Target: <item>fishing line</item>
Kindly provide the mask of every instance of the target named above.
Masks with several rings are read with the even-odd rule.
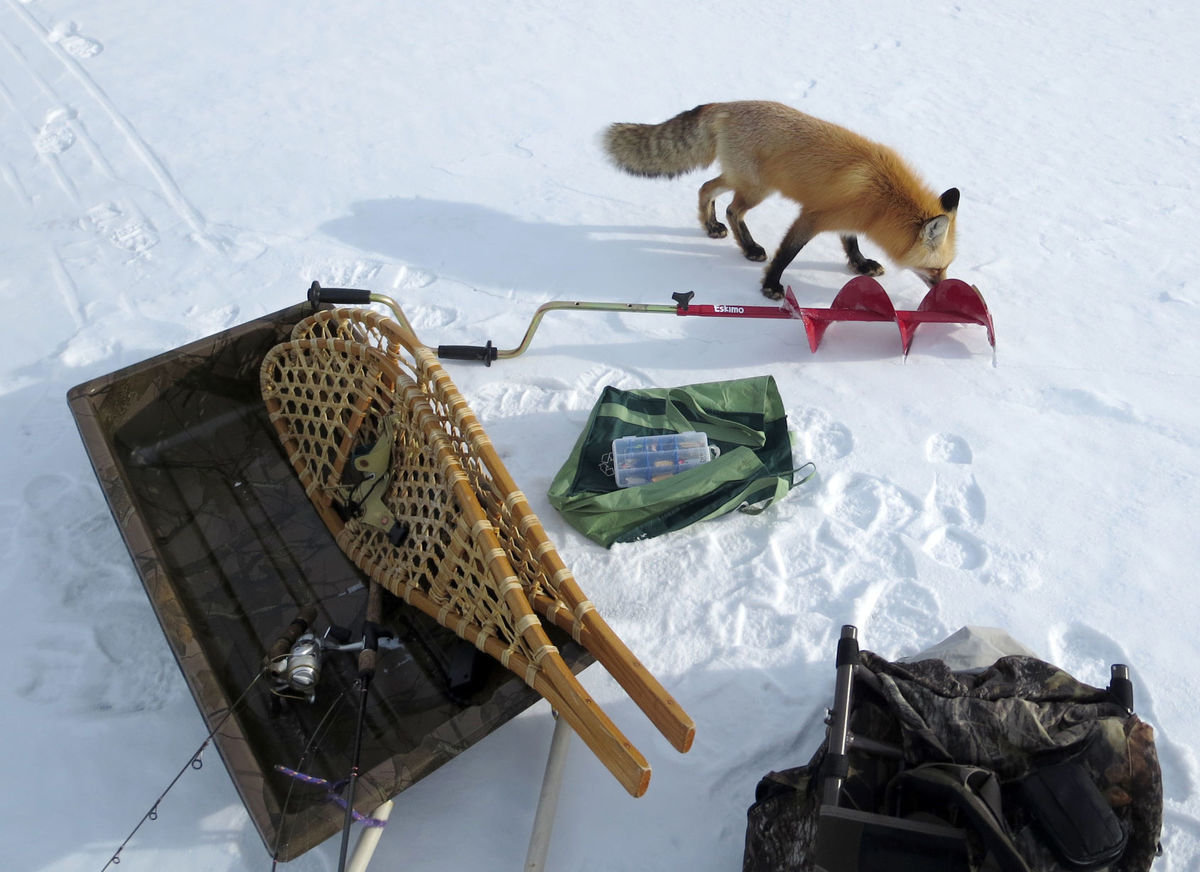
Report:
[[[344,701],[346,692],[344,688],[333,701],[315,728],[308,742],[303,749],[295,769],[301,772],[309,754],[318,741],[337,707]],[[275,842],[272,852],[272,872],[276,871],[278,864],[278,856],[283,834],[283,825],[294,789],[297,783],[295,779],[289,779],[289,784],[280,813],[280,825],[276,832]]]
[[[174,786],[189,769],[199,770],[204,765],[201,756],[214,737],[246,698],[263,674],[261,670],[251,681],[217,724],[208,734],[199,747],[172,780],[144,816],[120,845],[100,872],[105,872],[112,866],[121,863],[120,854],[147,820],[157,820],[159,805]]]

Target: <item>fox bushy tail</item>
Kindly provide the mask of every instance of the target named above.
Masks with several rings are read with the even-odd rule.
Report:
[[[673,177],[711,164],[716,159],[716,141],[711,127],[704,117],[706,104],[681,113],[660,124],[614,123],[603,134],[603,146],[608,155],[619,168],[634,175],[653,177]]]

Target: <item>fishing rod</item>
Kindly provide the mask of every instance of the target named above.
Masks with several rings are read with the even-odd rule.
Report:
[[[405,646],[393,633],[382,625],[382,587],[372,581],[369,586],[361,639],[350,643],[348,631],[333,627],[328,628],[324,636],[318,637],[312,630],[317,608],[307,605],[277,638],[265,659],[264,672],[271,679],[270,690],[281,697],[314,702],[326,653],[358,653],[358,702],[350,769],[345,784],[345,815],[339,854],[338,872],[345,872],[349,851],[350,834],[357,817],[354,806],[357,783],[361,772],[362,749],[370,687],[375,674],[380,649],[393,649]],[[294,778],[319,783],[324,781],[286,770]]]
[[[382,638],[390,637],[391,633],[380,626],[382,606],[382,587],[373,581],[369,584],[366,614],[363,626],[363,634],[358,659],[359,702],[350,774],[346,798],[346,813],[343,828],[338,867],[339,872],[345,872],[348,853],[350,832],[354,821],[354,803],[356,786],[360,773],[362,743],[370,685],[374,676],[377,663],[379,644]]]
[[[261,669],[253,677],[242,692],[211,729],[197,748],[102,868],[102,872],[121,862],[121,853],[147,821],[157,821],[159,807],[169,793],[189,769],[198,770],[203,767],[202,755],[216,735],[242,704],[259,681],[266,678],[270,684],[272,691],[280,695],[297,697],[302,689],[307,690],[319,674],[319,657],[315,660],[307,639],[302,646],[300,641],[316,618],[316,607],[311,605],[303,608],[297,616],[279,635],[273,643]]]
[[[291,773],[299,773],[304,771],[309,754],[323,736],[326,725],[330,723],[333,715],[345,698],[345,691],[337,695],[313,730],[298,759],[293,770],[276,764],[276,770]],[[275,833],[274,843],[271,852],[272,862],[271,871],[278,869],[280,849],[283,841],[284,824],[291,801],[295,784],[301,779],[295,778],[290,782],[280,810],[280,824]]]
[[[359,667],[360,703],[347,806],[347,820],[343,832],[342,857],[338,872],[345,872],[345,856],[350,828],[354,820],[353,803],[355,782],[359,771],[366,691],[374,671],[378,648],[401,648],[403,644],[378,625],[380,606],[379,586],[373,583],[368,594],[367,617],[363,640],[348,643],[337,640],[346,632],[331,627],[323,638],[318,638],[310,631],[317,614],[316,606],[306,605],[273,642],[261,669],[208,733],[199,746],[104,865],[102,872],[121,862],[121,854],[146,822],[157,820],[159,807],[170,792],[189,769],[198,770],[203,767],[202,755],[219,731],[236,712],[258,682],[265,679],[271,692],[282,697],[314,702],[316,684],[320,676],[325,652],[360,652]],[[341,695],[330,706],[317,730],[327,721],[341,700]],[[365,669],[368,675],[364,684],[362,677]],[[279,854],[277,842],[273,856]],[[366,859],[362,859],[359,866],[365,866]]]
[[[167,786],[102,868],[102,872],[121,862],[120,855],[143,825],[148,821],[157,821],[159,807],[169,792],[189,769],[199,770],[204,766],[201,756],[215,736],[246,698],[254,686],[263,675],[260,671],[251,680],[242,693],[210,731],[201,744]]]

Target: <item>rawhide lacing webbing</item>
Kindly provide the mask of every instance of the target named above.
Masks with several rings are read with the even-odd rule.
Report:
[[[444,431],[453,435],[450,445],[470,479],[471,486],[504,545],[512,565],[536,611],[582,644],[613,676],[677,750],[688,751],[694,738],[694,723],[686,713],[605,622],[562,561],[533,510],[503,464],[479,422],[434,354],[410,333],[395,322],[371,310],[350,308],[319,311],[293,329],[292,340],[310,338],[345,339],[371,345],[392,359],[425,394]]]
[[[432,372],[418,352],[414,363],[401,359],[384,330],[354,328],[355,319],[341,320],[337,330],[327,330],[319,317],[300,324],[292,340],[270,351],[262,364],[261,382],[268,411],[303,486],[348,556],[374,580],[504,664],[547,698],[631,793],[639,796],[648,784],[649,768],[644,759],[580,687],[532,610],[566,612],[570,631],[598,645],[610,662],[616,649],[589,625],[596,615],[545,543],[544,534],[524,499],[507,499],[495,475],[496,466],[474,453],[487,438],[444,372]],[[338,503],[354,471],[353,458],[371,449],[386,429],[391,435],[391,470],[381,500],[394,520],[407,531],[400,542]],[[627,669],[650,674],[629,653]],[[678,706],[664,693],[658,709],[668,711]],[[574,602],[566,602],[556,594],[566,588]],[[357,340],[374,337],[376,346]]]

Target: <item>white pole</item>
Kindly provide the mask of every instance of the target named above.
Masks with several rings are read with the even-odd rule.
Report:
[[[347,872],[365,872],[383,832],[384,827],[380,826],[363,827],[347,866]],[[371,813],[371,817],[377,820],[386,822],[394,806],[394,802],[389,799]]]
[[[571,729],[566,720],[555,713],[556,721],[532,831],[525,866],[525,872],[543,872],[548,851],[563,775],[571,733]]]

